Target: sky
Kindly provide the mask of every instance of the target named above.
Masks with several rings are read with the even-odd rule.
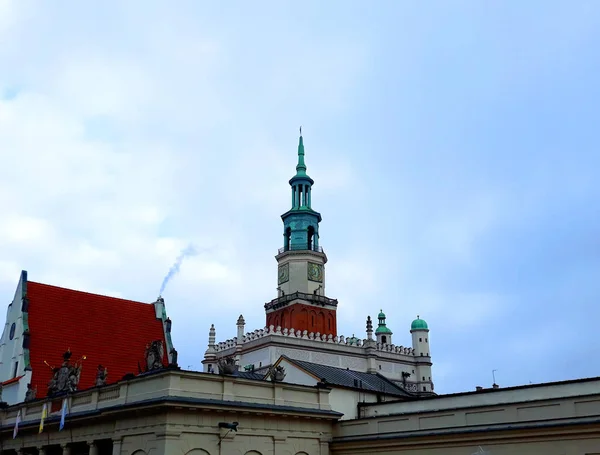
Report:
[[[244,314],[247,332],[265,326],[264,304],[277,296],[277,249],[283,246],[281,214],[290,208],[289,178],[295,173],[298,129],[302,124],[308,174],[315,180],[311,205],[323,215],[319,239],[327,255],[327,296],[338,299],[338,334],[365,337],[365,320],[383,308],[396,345],[411,345],[410,322],[418,315],[429,323],[435,389],[439,394],[466,391],[495,382],[506,386],[600,376],[597,358],[600,287],[599,139],[600,101],[600,2],[536,0],[525,2],[430,1],[426,2],[377,1],[230,2],[66,1],[0,0],[0,293],[6,305],[12,300],[21,270],[28,270],[29,280],[147,302],[155,301],[168,270],[182,250],[192,243],[199,254],[186,259],[163,291],[181,367],[200,369],[212,322],[221,341],[235,336],[237,316]]]

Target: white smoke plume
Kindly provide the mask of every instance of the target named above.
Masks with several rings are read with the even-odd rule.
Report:
[[[171,267],[169,271],[163,280],[160,290],[159,295],[162,295],[168,283],[180,270],[183,260],[188,257],[194,256],[198,254],[198,250],[190,243],[186,248],[181,251],[180,255],[176,258],[175,263]]]

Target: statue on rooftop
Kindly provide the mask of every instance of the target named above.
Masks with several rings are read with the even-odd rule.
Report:
[[[178,353],[176,349],[174,348],[172,348],[170,352],[171,354],[172,359],[170,365],[170,366],[175,367],[179,366],[178,365]]]
[[[86,359],[86,357],[82,355],[81,359],[74,364],[70,364],[71,353],[70,348],[63,354],[63,362],[61,366],[56,368],[52,367],[53,376],[48,385],[48,396],[63,392],[73,392],[77,390],[79,382],[82,366],[82,361]],[[47,362],[44,362],[49,366]]]
[[[219,374],[224,375],[224,374],[231,375],[235,373],[237,369],[237,365],[234,357],[228,356],[218,360]]]
[[[286,374],[285,372],[285,368],[281,365],[277,365],[274,369],[271,375],[271,378],[273,382],[282,382],[285,378]]]
[[[155,340],[148,344],[147,343],[145,355],[146,361],[146,371],[151,371],[163,368],[163,364],[164,350],[163,344],[161,340]]]
[[[27,384],[27,390],[25,396],[25,402],[27,402],[32,401],[36,399],[37,392],[37,388],[33,388],[31,383]]]
[[[95,385],[96,387],[100,387],[106,385],[108,373],[107,368],[103,367],[103,365],[99,364],[98,367],[95,381]]]

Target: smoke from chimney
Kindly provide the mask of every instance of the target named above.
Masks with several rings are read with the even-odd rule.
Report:
[[[181,265],[183,261],[187,257],[195,256],[199,253],[194,246],[190,243],[186,248],[181,251],[180,255],[176,258],[175,262],[172,266],[167,274],[164,278],[160,290],[159,295],[161,295],[165,289],[168,283],[180,270]]]

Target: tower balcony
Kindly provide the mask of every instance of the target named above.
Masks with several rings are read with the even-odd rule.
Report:
[[[309,294],[301,292],[295,292],[291,294],[280,296],[265,304],[265,310],[274,310],[286,306],[291,302],[298,299],[306,301],[316,305],[323,306],[327,305],[330,306],[337,307],[338,303],[337,299],[332,299],[321,295],[313,294]]]
[[[305,244],[303,245],[294,244],[296,245],[283,246],[285,247],[278,249],[278,254],[281,254],[285,252],[292,251],[313,251],[321,253],[324,253],[323,247],[319,246]]]

